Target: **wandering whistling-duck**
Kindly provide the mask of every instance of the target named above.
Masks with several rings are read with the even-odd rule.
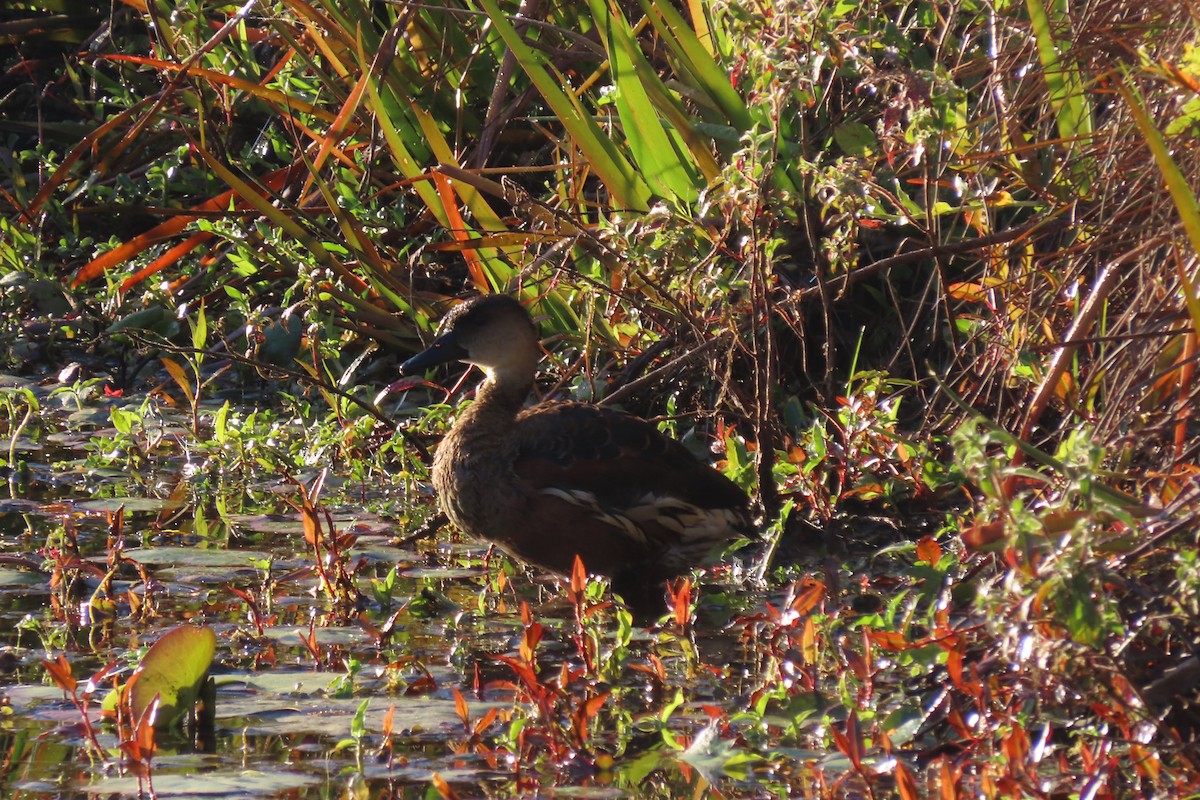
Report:
[[[480,367],[486,376],[472,401],[436,450],[432,478],[448,518],[466,533],[495,544],[528,563],[568,576],[578,555],[589,572],[611,577],[613,590],[640,616],[663,611],[664,582],[689,570],[738,538],[753,535],[747,495],[736,485],[642,419],[612,409],[570,402],[547,402],[521,409],[531,390],[541,352],[537,332],[528,311],[514,298],[498,294],[473,298],[458,305],[445,317],[440,334],[427,349],[402,364],[401,373],[411,374],[454,359]]]

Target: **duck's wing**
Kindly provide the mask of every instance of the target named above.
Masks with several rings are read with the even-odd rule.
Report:
[[[631,562],[646,563],[648,573],[667,575],[680,573],[701,562],[716,547],[753,532],[747,495],[734,483],[694,457],[682,444],[664,435],[646,421],[610,409],[571,403],[539,405],[522,413],[516,420],[514,472],[525,500],[530,529],[544,532],[535,544],[532,531],[528,538],[544,555],[529,553],[529,547],[517,546],[521,556],[562,572],[577,553],[591,570],[616,576]],[[547,528],[561,531],[558,541],[545,538]]]

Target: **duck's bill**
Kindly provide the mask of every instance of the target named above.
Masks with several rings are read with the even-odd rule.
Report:
[[[446,333],[436,338],[427,349],[402,363],[400,369],[401,375],[411,375],[417,373],[446,362],[461,360],[467,357],[467,351],[457,343],[452,333]]]

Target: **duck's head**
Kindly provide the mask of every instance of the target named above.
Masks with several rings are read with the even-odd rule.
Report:
[[[453,308],[442,321],[438,335],[427,349],[404,362],[400,369],[402,374],[412,374],[446,362],[455,360],[479,366],[492,381],[530,382],[540,355],[537,331],[529,314],[519,302],[508,295],[494,294],[470,299]]]

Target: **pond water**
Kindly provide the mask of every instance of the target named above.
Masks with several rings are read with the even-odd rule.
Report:
[[[200,437],[190,433],[191,415],[153,398],[114,398],[6,378],[7,416],[0,419],[0,449],[17,457],[0,498],[0,754],[0,795],[13,798],[206,797],[320,798],[561,796],[588,797],[779,796],[821,783],[847,768],[843,757],[802,749],[795,716],[776,725],[793,729],[790,738],[773,732],[765,698],[784,661],[764,650],[752,624],[736,622],[735,609],[762,608],[762,598],[720,586],[730,573],[708,580],[693,625],[634,629],[593,584],[575,608],[562,582],[529,572],[500,555],[429,524],[433,508],[427,488],[402,467],[390,476],[379,463],[321,470],[313,466],[340,444],[313,445],[312,425],[222,404],[202,408]],[[113,661],[129,671],[147,646],[180,624],[209,626],[217,635],[215,737],[199,744],[187,729],[159,731],[147,771],[120,754],[117,733],[98,714],[108,683],[82,709],[51,681],[44,662],[62,654],[80,685]],[[306,507],[301,490],[323,478],[320,497]]]

